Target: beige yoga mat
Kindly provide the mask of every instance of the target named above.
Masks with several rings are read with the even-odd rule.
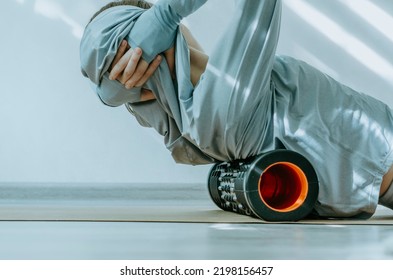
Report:
[[[5,221],[79,221],[102,222],[161,222],[196,223],[269,223],[262,220],[218,209],[210,199],[205,188],[200,185],[172,185],[166,184],[132,185],[120,184],[102,185],[36,184],[32,185],[24,184],[0,184],[0,220]],[[380,207],[371,219],[367,220],[340,219],[330,220],[303,220],[295,222],[281,222],[285,223],[310,224],[364,225],[393,225],[393,211]]]
[[[138,206],[132,207],[111,205],[113,206],[104,205],[68,206],[25,206],[21,205],[17,206],[8,206],[2,205],[0,208],[0,220],[5,221],[79,221],[102,222],[165,222],[188,223],[269,223],[258,219],[221,210],[214,207],[180,206]],[[379,210],[370,220],[353,220],[349,219],[345,220],[303,220],[295,222],[278,222],[282,223],[314,224],[361,225],[393,225],[393,216],[389,210]]]

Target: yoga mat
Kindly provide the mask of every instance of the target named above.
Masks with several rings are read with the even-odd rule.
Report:
[[[80,221],[103,222],[165,222],[188,223],[258,223],[313,224],[362,225],[393,225],[393,211],[387,208],[379,207],[376,214],[370,220],[337,219],[331,220],[303,220],[295,222],[266,222],[262,220],[218,209],[211,200],[204,185],[174,184],[81,184],[17,184],[0,184],[0,220],[5,221]]]

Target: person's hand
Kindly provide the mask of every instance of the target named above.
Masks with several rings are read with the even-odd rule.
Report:
[[[141,87],[151,77],[162,61],[162,58],[159,54],[149,65],[142,57],[142,50],[139,48],[133,49],[128,45],[127,41],[123,40],[111,65],[109,78],[112,80],[117,80],[124,85],[128,89],[135,87]]]

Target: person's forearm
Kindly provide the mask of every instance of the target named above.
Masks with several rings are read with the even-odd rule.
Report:
[[[139,17],[127,38],[133,48],[140,47],[143,51],[143,58],[149,63],[153,60],[156,55],[168,49],[172,46],[176,35],[176,31],[182,19],[195,11],[203,5],[208,0],[159,0],[154,6],[145,12]]]
[[[207,0],[160,0],[155,4],[157,5],[170,6],[173,10],[176,13],[181,17],[183,18],[191,14],[201,7],[203,4],[207,2]]]

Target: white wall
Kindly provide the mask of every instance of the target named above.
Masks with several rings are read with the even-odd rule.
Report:
[[[109,1],[101,0],[68,1],[64,0],[5,0],[0,11],[2,43],[0,47],[1,53],[0,151],[0,182],[205,182],[209,167],[195,167],[175,165],[158,137],[152,131],[140,128],[124,108],[109,108],[101,104],[79,71],[79,40],[85,24],[93,12]],[[360,0],[284,0],[282,31],[278,52],[301,58],[320,68],[344,83],[393,105],[393,1],[387,0],[364,1]],[[234,8],[233,0],[210,0],[202,10],[185,21],[208,52],[212,50],[215,40],[223,30]]]

